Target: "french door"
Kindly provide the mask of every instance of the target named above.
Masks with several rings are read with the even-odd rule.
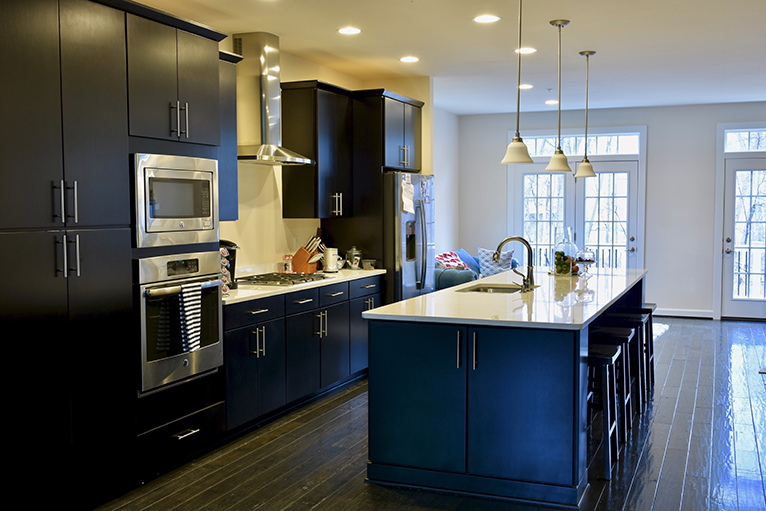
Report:
[[[753,318],[766,318],[766,158],[737,158],[725,160],[723,254],[722,317]]]
[[[631,160],[621,161],[593,161],[597,176],[594,178],[582,178],[575,180],[571,174],[545,171],[546,164],[515,165],[510,171],[513,182],[512,191],[512,232],[521,232],[533,247],[534,266],[547,267],[550,262],[556,227],[573,227],[575,242],[579,248],[588,247],[597,254],[596,268],[617,271],[641,267],[643,263],[643,241],[638,227],[639,223],[640,199],[638,191],[638,162]],[[576,170],[577,162],[570,162],[571,167]]]

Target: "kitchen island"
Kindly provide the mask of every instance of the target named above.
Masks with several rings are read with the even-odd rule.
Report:
[[[369,460],[367,474],[369,482],[471,494],[577,508],[587,488],[587,376],[588,328],[608,309],[643,305],[643,270],[629,270],[619,274],[595,274],[589,280],[535,273],[536,289],[525,293],[508,289],[519,285],[522,279],[511,271],[364,312],[363,316],[369,320]]]

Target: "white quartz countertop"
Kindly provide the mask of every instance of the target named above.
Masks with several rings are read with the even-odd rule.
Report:
[[[587,279],[576,277],[556,277],[544,271],[535,271],[534,276],[536,287],[532,292],[495,293],[468,292],[464,291],[478,285],[497,284],[521,284],[521,277],[510,271],[366,311],[362,314],[365,319],[420,322],[428,322],[491,326],[563,329],[579,330],[589,323],[633,286],[646,274],[646,270],[636,269],[613,274],[597,273]],[[526,268],[522,267],[518,270],[526,276]]]
[[[385,269],[365,270],[357,270],[346,269],[333,273],[328,273],[324,274],[326,278],[321,280],[299,284],[282,286],[266,285],[258,285],[240,284],[238,288],[230,290],[228,295],[224,295],[223,300],[224,305],[231,304],[294,292],[312,288],[320,287],[337,283],[350,281],[376,275],[381,275],[386,273]]]

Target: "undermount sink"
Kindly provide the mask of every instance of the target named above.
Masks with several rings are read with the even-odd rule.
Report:
[[[521,285],[513,284],[480,284],[460,290],[460,292],[469,292],[492,293],[513,293],[521,291],[522,287]]]

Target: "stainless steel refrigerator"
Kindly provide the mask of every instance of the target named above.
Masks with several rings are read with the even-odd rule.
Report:
[[[376,259],[376,268],[386,268],[386,302],[391,303],[434,291],[435,239],[434,178],[430,175],[385,170],[374,182],[363,188],[359,187],[362,183],[355,181],[353,216],[349,218],[327,219],[322,220],[322,236],[328,246],[336,246],[342,254],[353,245],[361,250],[363,258]]]

